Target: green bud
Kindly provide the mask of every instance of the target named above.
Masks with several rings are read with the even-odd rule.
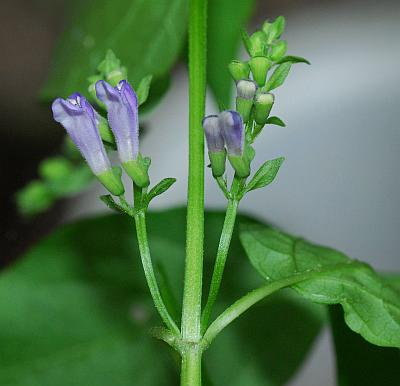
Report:
[[[281,59],[285,54],[287,50],[287,45],[286,41],[282,40],[283,41],[279,41],[276,45],[272,47],[270,55],[270,57],[273,61],[277,61]]]
[[[249,64],[254,79],[258,85],[260,87],[264,86],[266,81],[267,71],[271,68],[272,64],[272,62],[267,58],[263,56],[258,56],[250,59]]]
[[[257,124],[262,126],[265,125],[268,118],[270,112],[274,103],[274,95],[271,93],[258,93],[255,98],[255,101],[254,106],[255,104],[254,113],[254,118]]]
[[[67,178],[71,173],[73,169],[72,164],[68,159],[61,157],[55,157],[46,159],[41,162],[39,166],[39,175],[44,179],[48,181],[61,180]]]
[[[270,28],[272,24],[273,23],[270,23],[267,19],[263,24],[262,29],[264,33],[265,33],[267,37],[268,36]]]
[[[250,75],[250,68],[247,62],[243,62],[235,60],[228,65],[228,67],[229,71],[232,77],[235,81],[238,81],[242,79],[248,79]]]
[[[283,32],[285,28],[285,18],[282,16],[278,16],[273,23],[269,26],[268,31],[266,34],[267,36],[267,44],[271,44],[274,40],[279,38]]]
[[[122,80],[127,79],[127,71],[125,67],[121,67],[117,69],[112,71],[107,74],[106,75],[105,79],[110,85],[114,87],[118,85],[118,83]]]
[[[253,104],[253,100],[257,90],[257,86],[256,83],[250,80],[240,80],[237,84],[236,112],[239,112],[242,117],[244,123],[248,122]]]
[[[137,186],[142,187],[147,187],[150,183],[148,173],[148,168],[142,158],[139,155],[137,159],[122,163],[122,165],[126,172]]]
[[[231,155],[228,154],[228,158],[230,162],[238,177],[243,178],[247,178],[250,174],[250,165],[248,160],[246,156],[242,155],[243,156]]]
[[[251,56],[261,56],[265,54],[266,52],[267,37],[265,33],[262,31],[257,31],[251,35],[250,38],[251,52]]]
[[[224,150],[225,151],[212,152],[208,152],[209,158],[210,160],[213,177],[219,177],[223,175],[225,171],[226,157],[226,151]]]
[[[89,83],[88,91],[90,95],[93,99],[94,100],[98,101],[96,94],[95,85],[97,81],[102,80],[102,76],[100,75],[93,75],[87,78],[87,79]]]
[[[116,196],[121,196],[124,192],[124,187],[121,180],[121,169],[119,168],[114,168],[96,176],[98,179],[110,193]]]

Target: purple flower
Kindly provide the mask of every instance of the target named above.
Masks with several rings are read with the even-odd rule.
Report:
[[[224,141],[219,123],[218,116],[216,115],[210,115],[203,118],[202,125],[204,129],[208,150],[212,153],[217,152],[221,152],[225,150]]]
[[[65,100],[61,98],[57,98],[52,104],[53,118],[63,126],[88,163],[94,174],[98,176],[112,169],[96,125],[96,112],[84,96],[78,93],[74,93]]]
[[[234,156],[240,156],[243,154],[244,138],[244,127],[242,119],[239,113],[235,111],[227,110],[220,113],[218,117],[219,124],[221,129],[222,135],[224,139],[228,154]]]
[[[104,103],[107,108],[109,125],[115,137],[118,149],[119,157],[123,164],[127,162],[136,160],[139,154],[138,123],[138,102],[136,94],[128,82],[125,80],[120,81],[115,88],[103,80],[96,82],[96,94],[100,101]]]

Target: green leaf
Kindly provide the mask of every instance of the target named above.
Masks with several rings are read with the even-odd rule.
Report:
[[[379,347],[369,343],[353,332],[345,325],[343,318],[343,314],[339,306],[330,306],[329,312],[336,356],[336,363],[338,386],[359,386],[372,385],[397,386],[399,382],[399,376],[400,350],[395,348]]]
[[[108,49],[112,49],[116,56],[127,69],[130,81],[135,87],[143,77],[152,74],[156,78],[163,78],[169,73],[181,50],[186,34],[186,14],[187,2],[183,0],[149,0],[144,4],[139,0],[116,0],[111,2],[107,0],[95,0],[83,1],[73,0],[68,3],[68,9],[70,13],[70,23],[57,44],[55,55],[51,68],[50,76],[42,92],[44,99],[49,100],[57,96],[65,97],[78,90],[82,91],[87,89],[86,78],[95,72],[99,63],[103,58]]]
[[[162,180],[157,184],[148,192],[147,197],[147,201],[149,202],[157,196],[160,195],[166,191],[176,182],[176,178],[166,178]]]
[[[140,82],[138,86],[135,90],[138,98],[138,102],[139,106],[143,104],[147,99],[149,95],[150,87],[152,79],[152,75],[146,75]]]
[[[379,346],[400,347],[400,296],[388,285],[367,265],[351,259],[342,253],[329,248],[312,244],[304,240],[289,235],[272,228],[258,225],[248,225],[244,230],[241,236],[241,240],[249,258],[255,268],[268,282],[297,275],[304,280],[292,287],[305,298],[318,303],[331,304],[341,304],[343,308],[347,325],[354,331],[362,335],[368,341]]]
[[[289,73],[292,63],[290,62],[286,62],[282,64],[281,64],[276,68],[267,82],[266,86],[266,90],[269,91],[275,89],[283,84],[285,80]]]
[[[0,279],[0,384],[10,386],[68,386],[72,385],[121,386],[139,385],[154,386],[178,385],[179,363],[167,355],[169,348],[148,337],[147,332],[149,328],[160,323],[153,309],[141,266],[133,221],[126,216],[108,215],[63,226],[32,249],[16,263],[3,272]],[[293,376],[311,347],[321,327],[324,313],[322,308],[284,291],[256,307],[218,337],[204,355],[204,366],[214,385],[251,386],[280,386]],[[162,266],[163,279],[168,281],[174,298],[181,300],[186,218],[186,208],[148,214],[149,240],[155,266]],[[260,283],[260,279],[248,263],[235,230],[231,246],[232,258],[227,264],[227,273],[217,308],[218,312],[242,294]],[[213,265],[221,227],[224,217],[221,212],[206,213],[205,230],[205,269],[208,276]],[[239,373],[230,370],[240,368]]]
[[[131,216],[131,213],[128,208],[126,208],[121,205],[117,204],[111,195],[102,195],[98,198],[100,198],[100,200],[104,202],[108,208],[117,212]]]
[[[207,71],[208,83],[218,103],[229,107],[231,100],[231,95],[234,84],[227,68],[229,63],[234,59],[239,49],[240,37],[240,27],[244,27],[248,22],[255,5],[255,0],[247,0],[237,1],[233,4],[231,0],[214,0],[209,2],[208,7],[208,39],[207,62]]]
[[[284,157],[279,157],[279,158],[267,161],[260,167],[246,187],[246,192],[264,187],[272,183],[276,176],[284,160]]]
[[[296,63],[305,63],[309,65],[311,65],[311,64],[307,59],[297,56],[286,56],[276,62],[278,64],[289,62],[293,64]]]
[[[279,117],[275,116],[272,116],[267,119],[266,124],[268,124],[277,125],[282,127],[286,127],[286,125]]]

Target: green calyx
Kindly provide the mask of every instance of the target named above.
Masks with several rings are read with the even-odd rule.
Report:
[[[98,175],[96,175],[97,178],[103,185],[112,195],[119,196],[123,194],[124,194],[124,187],[121,180],[121,169],[118,167],[114,167],[114,168],[102,173]]]
[[[250,165],[249,161],[247,157],[243,155],[229,155],[228,153],[228,158],[231,165],[235,171],[238,177],[243,178],[247,178],[250,174]]]
[[[283,41],[279,41],[275,46],[273,46],[271,50],[270,55],[271,60],[276,61],[278,61],[283,58],[287,50],[287,45],[286,41],[282,40]]]
[[[253,99],[248,99],[240,97],[236,97],[236,111],[240,114],[242,118],[244,123],[248,123],[250,115],[253,104]]]
[[[226,154],[225,149],[224,151],[212,152],[208,153],[211,165],[211,166],[213,177],[220,177],[224,174],[225,170],[226,158]]]
[[[139,155],[136,160],[132,160],[127,162],[121,163],[126,172],[133,181],[137,186],[142,188],[147,187],[150,183],[148,172],[148,167],[145,162],[145,160]]]
[[[259,87],[263,87],[265,84],[268,70],[270,69],[272,65],[272,61],[267,58],[268,57],[260,56],[256,56],[258,57],[254,57],[249,60],[249,65],[254,79],[258,85]]]
[[[257,124],[262,126],[266,124],[269,115],[271,110],[274,103],[274,95],[270,93],[258,93],[255,98],[254,109],[254,118]]]
[[[251,56],[260,56],[265,55],[267,46],[267,37],[265,33],[261,30],[257,31],[250,36]]]
[[[243,62],[235,60],[228,65],[228,69],[232,77],[235,81],[238,81],[244,79],[248,79],[250,74],[250,68],[247,62]]]

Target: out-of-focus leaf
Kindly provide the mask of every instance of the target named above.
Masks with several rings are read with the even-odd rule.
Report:
[[[57,45],[50,76],[42,92],[43,96],[47,101],[57,96],[65,97],[77,90],[82,91],[87,89],[87,77],[95,72],[99,63],[103,58],[108,49],[112,49],[118,58],[127,69],[130,80],[136,88],[141,79],[150,73],[156,78],[164,78],[170,71],[178,56],[185,38],[186,26],[187,2],[183,0],[148,0],[144,2],[140,0],[90,0],[84,1],[72,0],[67,4],[68,8],[70,23]]]
[[[208,9],[208,37],[207,68],[208,82],[218,104],[225,106],[229,106],[231,99],[231,91],[233,87],[233,81],[226,66],[234,59],[239,47],[240,37],[240,27],[246,26],[255,4],[255,0],[245,0],[232,2],[231,0],[214,0],[209,2]]]
[[[381,346],[400,348],[400,298],[394,289],[385,283],[368,265],[351,259],[342,253],[329,248],[312,244],[304,240],[289,235],[272,228],[259,225],[249,225],[243,228],[241,239],[250,260],[259,273],[269,282],[287,278],[300,278],[299,282],[291,286],[305,298],[318,303],[329,304],[341,304],[343,308],[347,325],[354,331],[360,334],[371,343]]]
[[[161,385],[166,386],[178,384],[179,366],[174,367],[167,353],[167,347],[147,337],[146,329],[160,323],[153,309],[140,262],[133,221],[126,216],[114,215],[82,221],[62,227],[35,247],[15,265],[0,275],[0,384],[10,386],[67,386],[94,385],[98,386]],[[320,307],[284,293],[259,305],[218,337],[204,355],[204,365],[213,385],[252,386],[280,386],[295,373],[320,329],[323,315]],[[155,265],[162,271],[162,281],[171,287],[169,299],[181,299],[185,239],[186,209],[148,214],[149,241]],[[235,231],[231,248],[232,255],[227,264],[227,272],[218,305],[218,311],[262,281],[248,263]],[[220,229],[224,218],[222,213],[207,213],[205,226],[206,232],[205,264],[207,277],[214,262]],[[240,372],[230,371],[240,367]]]
[[[400,360],[400,350],[395,348],[378,347],[369,343],[353,332],[347,327],[343,319],[343,313],[339,306],[330,306],[329,312],[334,343],[336,356],[337,382],[338,386],[362,386],[369,385],[392,386],[397,386],[400,381],[400,372],[399,368]]]
[[[43,182],[39,180],[34,180],[27,185],[21,190],[16,194],[16,202],[18,207],[21,214],[25,216],[32,216],[42,212],[46,210],[51,207],[55,200],[55,196],[49,187]]]

